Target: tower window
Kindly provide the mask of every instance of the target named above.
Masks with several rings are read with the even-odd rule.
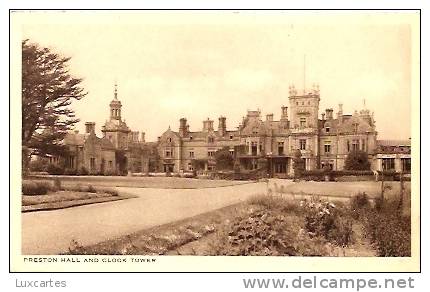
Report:
[[[278,155],[284,155],[284,142],[278,142]]]
[[[300,118],[300,127],[302,128],[306,127],[306,118]]]
[[[324,152],[327,154],[331,153],[331,145],[330,143],[326,143],[324,146]]]
[[[299,140],[300,150],[306,150],[306,139],[301,139]]]
[[[326,127],[325,129],[328,134],[330,131],[330,127]]]

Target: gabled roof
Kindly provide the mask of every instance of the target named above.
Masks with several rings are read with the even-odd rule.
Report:
[[[114,150],[115,148],[113,144],[109,139],[105,138],[97,138],[101,140],[100,141],[102,149],[109,150]]]
[[[71,132],[72,133],[67,133],[64,138],[63,141],[64,144],[67,145],[83,146],[88,135],[89,134],[82,134]]]

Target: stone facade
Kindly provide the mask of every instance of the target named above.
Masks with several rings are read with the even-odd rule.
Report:
[[[85,122],[86,134],[81,134],[76,131],[67,134],[63,142],[66,146],[68,152],[62,157],[48,157],[49,163],[59,164],[63,164],[67,172],[71,172],[76,171],[78,174],[84,168],[89,174],[126,174],[131,172],[138,173],[149,173],[149,168],[150,160],[154,155],[155,144],[145,142],[145,133],[136,131],[131,131],[121,116],[122,105],[118,98],[117,87],[115,84],[114,98],[109,105],[109,118],[101,128],[103,136],[100,138],[95,135],[95,122]]]
[[[263,121],[260,111],[248,111],[236,130],[226,130],[226,117],[219,117],[218,122],[218,129],[214,130],[214,121],[210,119],[203,121],[202,130],[197,132],[190,132],[186,118],[180,119],[178,132],[169,129],[159,137],[158,152],[160,159],[159,169],[163,171],[176,172],[193,170],[192,160],[202,160],[205,164],[205,169],[210,170],[214,165],[213,153],[227,146],[236,160],[246,169],[257,169],[258,159],[267,159],[271,174],[275,176],[287,176],[293,173],[293,162],[294,153],[299,149],[307,171],[327,167],[334,170],[343,170],[348,153],[355,150],[362,150],[368,153],[373,168],[376,169],[377,135],[373,114],[364,105],[363,109],[352,114],[344,114],[341,103],[335,117],[332,109],[326,109],[319,119],[319,110],[320,94],[318,85],[302,94],[298,94],[293,85],[289,92],[289,107],[281,106],[280,119],[275,121],[272,114],[268,114]]]
[[[203,121],[201,131],[190,131],[186,118],[180,118],[178,132],[169,128],[154,142],[145,142],[144,134],[131,130],[121,116],[122,105],[118,98],[117,89],[115,84],[114,98],[109,105],[109,118],[102,127],[103,138],[95,136],[95,123],[86,122],[86,134],[69,133],[64,140],[70,154],[64,158],[67,168],[78,169],[83,166],[91,173],[144,173],[155,172],[176,173],[194,171],[198,164],[202,170],[210,171],[215,168],[215,152],[224,148],[228,148],[233,158],[242,168],[250,170],[258,168],[258,164],[263,158],[267,163],[270,175],[278,177],[286,177],[293,174],[293,160],[295,152],[300,151],[306,170],[329,168],[333,170],[344,170],[346,156],[352,151],[361,150],[367,152],[372,170],[383,170],[410,171],[410,144],[397,141],[378,141],[374,117],[364,104],[362,109],[351,114],[343,114],[343,104],[339,104],[336,115],[331,107],[319,115],[320,92],[317,85],[299,95],[294,86],[290,87],[288,100],[290,106],[280,106],[280,120],[274,120],[274,114],[267,114],[263,120],[260,110],[249,110],[235,130],[227,130],[227,119],[223,116],[218,118],[217,129],[214,125],[214,121],[209,118]],[[51,159],[58,162],[58,158]]]

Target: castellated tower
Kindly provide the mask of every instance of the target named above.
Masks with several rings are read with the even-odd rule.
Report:
[[[290,110],[290,128],[295,129],[317,129],[318,125],[318,116],[320,96],[319,89],[319,85],[314,85],[312,90],[305,90],[302,95],[298,94],[294,86],[290,86],[289,94]]]

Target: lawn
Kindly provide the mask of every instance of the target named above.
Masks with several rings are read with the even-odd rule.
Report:
[[[271,179],[269,187],[274,193],[284,193],[300,195],[301,194],[313,194],[326,197],[326,196],[335,197],[347,197],[349,198],[357,194],[357,192],[364,192],[371,198],[379,197],[381,192],[381,182],[369,181],[345,182],[323,182],[305,181],[293,182],[289,180],[275,179]],[[400,187],[400,182],[389,181],[385,183],[385,194],[387,198],[394,197],[399,193]],[[405,190],[410,193],[410,182],[404,182]]]
[[[120,187],[143,188],[174,189],[191,189],[210,188],[231,186],[253,182],[248,181],[213,180],[188,178],[170,177],[150,177],[106,176],[38,176],[31,178],[44,181],[52,181],[57,178],[60,179],[63,185],[68,186],[80,184],[83,185],[90,185],[102,187]]]
[[[77,186],[69,187],[61,185],[61,183],[57,183],[57,184],[45,181],[34,181],[24,180],[23,183],[22,206],[22,212],[49,210],[53,210],[90,204],[121,200],[136,197],[131,195],[119,194],[116,190],[110,189],[95,188],[92,186]]]

